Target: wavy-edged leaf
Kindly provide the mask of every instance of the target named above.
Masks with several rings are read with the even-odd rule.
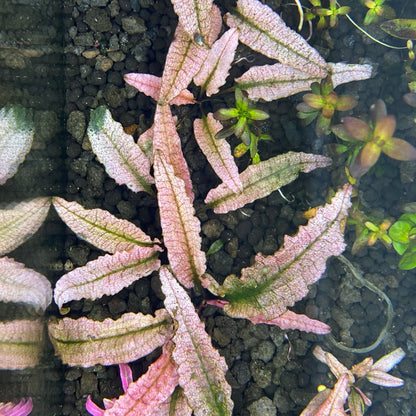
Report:
[[[31,398],[29,397],[27,400],[23,398],[18,403],[8,402],[7,403],[1,402],[0,405],[0,414],[3,416],[26,416],[30,414],[33,408],[33,403]]]
[[[173,357],[178,367],[179,383],[183,389],[188,401],[196,416],[205,415],[220,416],[231,415],[233,406],[231,399],[231,389],[225,378],[227,367],[226,362],[212,346],[210,338],[206,332],[203,324],[200,320],[189,297],[166,267],[162,267],[160,271],[160,277],[162,285],[162,290],[165,295],[165,307],[177,323],[177,328],[172,340],[176,344],[173,353]]]
[[[101,209],[86,209],[76,202],[69,202],[62,198],[58,197],[53,197],[53,205],[61,218],[69,228],[76,233],[78,237],[88,242],[98,248],[105,251],[112,253],[119,251],[130,251],[134,246],[151,247],[160,241],[153,240],[139,228],[129,221],[118,218],[106,211]]]
[[[39,362],[43,350],[44,330],[44,323],[40,320],[16,320],[5,323],[0,322],[0,369],[14,370],[23,369],[29,367],[35,367]]]
[[[201,69],[194,78],[194,83],[202,88],[203,91],[206,91],[206,95],[210,96],[217,93],[220,87],[225,83],[234,58],[235,51],[238,44],[238,33],[236,29],[229,29],[213,44]]]
[[[134,87],[143,93],[157,101],[159,100],[160,88],[161,88],[162,78],[150,74],[138,73],[129,73],[124,75],[124,80],[130,85]],[[185,89],[186,90],[181,91],[178,96],[173,99],[170,103],[176,105],[191,104],[195,104],[195,99],[193,95],[189,90]]]
[[[113,406],[103,414],[107,416],[151,415],[154,409],[158,408],[164,401],[169,399],[175,388],[178,384],[179,376],[178,378],[177,367],[172,357],[173,343],[169,341],[164,345],[162,354],[155,362],[150,365],[146,373],[141,376],[137,381],[130,383],[125,394],[121,396],[114,402]]]
[[[90,122],[87,131],[92,148],[99,161],[103,164],[108,174],[120,185],[125,185],[134,192],[145,191],[152,195],[154,194],[151,186],[154,182],[153,178],[150,174],[150,162],[140,148],[134,141],[133,137],[125,133],[121,124],[113,120],[110,111],[103,106],[101,106],[91,111]]]
[[[328,67],[331,73],[331,78],[334,88],[341,84],[349,82],[354,81],[364,80],[370,78],[372,74],[372,69],[371,65],[366,64],[362,65],[356,64],[348,64],[340,62],[341,63],[328,63]]]
[[[32,111],[17,105],[8,105],[0,110],[0,185],[3,184],[17,172],[18,166],[22,163],[30,149],[32,144],[34,133],[32,116]]]
[[[345,247],[343,236],[343,225],[347,216],[347,211],[350,206],[351,186],[345,186],[342,190],[338,191],[330,203],[317,210],[315,217],[308,221],[308,225],[300,227],[298,233],[294,236],[285,236],[283,247],[271,256],[256,255],[254,264],[242,270],[241,279],[234,275],[228,275],[218,293],[230,303],[224,305],[224,311],[232,317],[254,318],[260,314],[264,316],[266,320],[273,319],[282,315],[288,307],[304,297],[308,292],[308,286],[317,281],[322,275],[325,270],[327,257],[340,255]]]
[[[215,213],[223,213],[240,208],[247,204],[264,197],[283,186],[288,184],[296,179],[300,172],[309,172],[317,168],[321,168],[330,165],[331,159],[320,155],[316,155],[299,152],[289,152],[250,166],[240,174],[240,178],[243,185],[243,192],[238,194],[231,191],[226,184],[221,184],[215,188],[209,191],[205,201],[209,208],[213,209]]]
[[[194,195],[192,189],[192,183],[188,166],[182,151],[180,138],[176,130],[175,121],[171,112],[170,106],[166,105],[165,106],[157,105],[155,114],[154,123],[155,127],[154,129],[153,152],[161,151],[169,164],[173,167],[175,176],[184,180],[186,192],[191,201],[193,201]]]
[[[113,295],[142,277],[146,276],[159,269],[160,263],[158,256],[158,250],[154,248],[134,246],[130,251],[121,251],[111,255],[104,255],[95,260],[88,262],[84,267],[79,267],[64,275],[57,281],[54,293],[54,298],[57,305],[61,308],[64,303],[74,300],[79,300],[83,298],[94,300],[105,295]]]
[[[263,4],[257,0],[239,0],[237,3],[237,8],[235,12],[226,14],[225,19],[228,26],[235,27],[239,30],[239,40],[254,50],[280,62],[298,69],[320,78],[325,78],[328,74],[327,65],[325,61],[315,49],[307,43],[303,37],[288,27],[286,25],[279,15],[272,10],[269,6]]]
[[[262,99],[266,101],[270,101],[289,96],[310,89],[310,85],[314,82],[319,82],[323,78],[315,76],[303,71],[284,64],[277,63],[273,65],[253,66],[241,76],[235,80],[238,84],[239,88],[247,92],[250,99],[255,100]]]
[[[195,281],[197,281],[204,272],[206,268],[206,261],[205,254],[201,249],[200,223],[198,219],[194,214],[194,209],[190,200],[186,192],[183,180],[175,176],[172,166],[166,160],[163,153],[157,152],[155,155],[155,161],[154,165],[156,182],[158,193],[158,202],[160,210],[160,218],[164,239],[164,243],[167,248],[170,264],[176,276],[185,287],[192,287]]]
[[[195,138],[200,148],[206,157],[208,161],[220,179],[227,185],[229,189],[235,193],[241,192],[243,188],[237,167],[234,160],[229,143],[225,140],[219,140],[215,139],[215,134],[223,128],[222,124],[213,117],[212,113],[210,113],[202,119],[196,119],[194,122],[194,130]]]
[[[9,204],[5,209],[0,210],[0,256],[12,251],[29,238],[37,231],[44,221],[47,215],[51,201],[50,197],[40,197],[18,203]]]
[[[172,335],[172,320],[166,310],[160,309],[155,311],[155,316],[130,313],[126,313],[116,320],[109,318],[101,322],[96,321],[83,317],[78,319],[64,318],[60,320],[52,320],[48,322],[49,336],[56,352],[64,363],[73,366],[88,367],[97,364],[110,365],[134,361],[148,354],[156,348],[164,344]]]
[[[10,258],[4,257],[0,259],[0,301],[5,302],[25,303],[31,305],[37,309],[44,311],[52,301],[52,290],[51,285],[45,276],[31,269],[26,268],[24,264],[17,262]]]

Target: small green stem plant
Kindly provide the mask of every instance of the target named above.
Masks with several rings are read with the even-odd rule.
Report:
[[[399,268],[403,270],[408,270],[416,268],[416,213],[405,213],[389,229],[389,236],[393,242],[393,246],[396,251],[401,257],[399,264]]]

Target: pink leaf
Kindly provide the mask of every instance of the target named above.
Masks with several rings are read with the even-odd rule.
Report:
[[[31,305],[37,309],[44,311],[52,301],[52,290],[51,285],[47,278],[34,270],[27,268],[21,263],[17,262],[10,258],[5,257],[0,259],[0,301],[5,302],[25,303]]]
[[[218,294],[230,302],[224,306],[225,312],[231,316],[250,319],[260,314],[264,316],[266,320],[271,320],[281,315],[298,300],[302,299],[309,291],[308,287],[319,279],[325,270],[327,257],[340,255],[345,247],[343,236],[343,227],[350,204],[351,186],[346,186],[334,196],[331,202],[318,210],[315,217],[310,220],[307,226],[300,227],[298,233],[294,236],[285,236],[283,247],[271,256],[256,255],[255,262],[252,266],[243,269],[241,279],[234,275],[229,275],[225,280]]]
[[[178,383],[177,367],[172,357],[173,342],[167,342],[164,346],[162,354],[154,363],[150,365],[146,373],[140,377],[137,381],[130,383],[125,394],[119,397],[110,409],[106,410],[104,414],[110,416],[117,416],[138,415],[142,416],[151,415],[156,408],[170,397]]]
[[[227,366],[223,357],[212,347],[210,338],[205,331],[203,324],[200,320],[189,297],[166,267],[162,267],[159,272],[162,285],[162,290],[165,295],[165,306],[178,325],[173,340],[175,346],[173,357],[178,367],[179,383],[183,389],[188,401],[196,416],[207,415],[231,415],[233,406],[231,399],[231,388],[226,381],[225,376]]]
[[[382,357],[376,362],[372,365],[372,370],[380,370],[386,372],[390,371],[390,370],[404,358],[405,354],[405,353],[402,348],[397,348],[388,354]]]
[[[29,238],[37,231],[44,221],[49,210],[50,202],[50,197],[40,197],[18,203],[9,204],[5,209],[0,210],[0,256],[12,251]]]
[[[18,167],[23,161],[30,150],[32,143],[34,132],[31,110],[18,106],[14,106],[8,105],[0,110],[0,185],[3,184],[17,172]]]
[[[227,13],[225,19],[228,26],[235,27],[239,30],[239,40],[254,50],[280,62],[308,73],[312,76],[321,78],[325,78],[328,73],[326,62],[313,47],[309,45],[305,39],[287,26],[277,13],[276,13],[269,7],[256,0],[239,0],[237,3],[237,10],[234,14]]]
[[[219,89],[225,82],[232,64],[238,43],[238,34],[236,29],[230,29],[222,35],[222,37],[213,44],[201,69],[194,78],[195,85],[201,86],[203,91],[206,91],[206,95],[210,96],[217,93]]]
[[[93,150],[99,160],[104,166],[108,174],[120,185],[127,185],[133,192],[145,191],[152,195],[154,195],[150,185],[155,182],[150,174],[150,163],[148,159],[134,141],[132,136],[125,133],[120,123],[115,122],[112,118],[110,111],[103,106],[101,106],[91,112],[91,117],[87,132]]]
[[[176,129],[175,123],[169,105],[162,106],[158,105],[157,104],[154,122],[155,127],[154,131],[153,150],[154,154],[159,149],[163,154],[169,164],[173,167],[175,176],[184,180],[186,192],[192,202],[194,197],[192,189],[192,183],[187,163],[183,155],[181,145],[181,141]]]
[[[317,334],[327,334],[331,332],[331,328],[327,325],[317,320],[309,318],[305,315],[297,314],[288,310],[278,317],[270,320],[265,319],[263,315],[259,315],[250,319],[250,321],[256,324],[259,323],[263,323],[271,325],[276,325],[283,329],[295,329],[306,332],[311,332]]]
[[[111,365],[133,361],[145,356],[158,347],[164,344],[172,335],[172,322],[168,313],[163,308],[155,311],[155,316],[130,313],[126,313],[116,320],[108,318],[101,322],[95,321],[84,317],[77,319],[66,318],[59,320],[50,320],[48,326],[50,338],[55,350],[56,354],[60,356],[63,362],[71,366],[77,366],[88,367],[96,364]]]
[[[300,172],[309,172],[317,168],[326,167],[331,163],[331,159],[323,156],[303,153],[290,152],[271,158],[254,165],[250,165],[247,169],[240,174],[240,178],[243,185],[243,191],[237,194],[231,191],[225,183],[220,185],[214,189],[210,190],[205,200],[208,207],[213,209],[215,213],[226,213],[231,210],[235,210],[260,198],[267,196],[274,191],[291,182],[296,179]]]
[[[320,346],[316,346],[313,351],[313,355],[320,361],[328,366],[333,374],[339,379],[343,374],[348,374],[349,381],[352,385],[355,381],[354,374],[349,370],[332,354],[323,350]]]
[[[30,414],[33,408],[33,403],[31,398],[26,399],[21,399],[19,403],[14,403],[10,402],[6,403],[2,402],[0,404],[0,415],[5,416],[26,416]]]
[[[97,299],[105,295],[113,295],[142,277],[146,276],[159,269],[160,263],[158,256],[158,251],[154,248],[134,246],[131,250],[118,252],[112,255],[104,255],[95,260],[88,262],[84,267],[79,267],[64,275],[57,281],[54,293],[54,299],[60,309],[63,304],[73,300],[88,299]]]
[[[367,380],[374,384],[380,385],[386,387],[398,387],[403,386],[404,382],[401,378],[395,377],[383,371],[379,370],[371,370],[366,376]]]
[[[92,400],[90,395],[88,395],[86,402],[86,409],[90,415],[95,416],[103,416],[104,414],[104,410],[97,406]]]
[[[132,371],[129,365],[127,364],[121,363],[123,364],[119,364],[120,379],[121,379],[123,391],[126,392],[130,383],[133,381],[132,372]]]
[[[222,129],[222,124],[213,118],[212,113],[210,113],[202,119],[196,119],[194,122],[194,132],[196,141],[212,167],[216,173],[232,192],[237,193],[241,192],[243,187],[239,175],[238,169],[234,161],[229,143],[225,140],[219,140],[215,139],[215,134]]]
[[[249,98],[255,100],[262,99],[266,101],[270,101],[289,96],[310,89],[310,85],[314,82],[319,82],[322,78],[284,64],[277,63],[273,65],[253,66],[241,76],[235,80],[238,84],[239,88],[245,91],[249,94]]]
[[[152,126],[141,134],[138,139],[137,142],[138,145],[148,158],[152,166],[153,164],[153,150],[154,128],[154,124],[152,124]]]
[[[129,73],[124,75],[124,80],[130,85],[134,87],[143,93],[157,101],[159,100],[160,88],[161,88],[162,78],[153,75],[140,73]],[[180,105],[185,104],[194,104],[195,100],[193,94],[189,90],[185,89],[186,90],[181,91],[177,97],[172,100],[170,104]]]
[[[76,202],[69,202],[62,198],[54,197],[53,204],[60,217],[78,236],[96,247],[102,250],[112,253],[119,251],[128,251],[137,246],[146,247],[150,247],[159,242],[157,239],[152,241],[150,237],[132,223],[126,220],[116,218],[115,216],[104,210],[100,209],[86,209]]]
[[[364,80],[370,78],[372,74],[372,67],[367,64],[363,65],[340,63],[328,63],[328,67],[331,73],[331,78],[334,88],[341,84],[349,82],[354,81]]]
[[[44,323],[40,320],[16,320],[3,323],[0,322],[0,369],[17,370],[29,367],[34,367],[39,364],[39,361],[42,354],[44,338]]]
[[[194,209],[190,200],[186,192],[183,180],[175,176],[173,168],[166,160],[163,153],[157,152],[155,155],[155,161],[154,165],[156,182],[158,193],[158,202],[160,210],[160,219],[164,238],[164,242],[167,248],[170,264],[176,276],[183,285],[187,287],[193,287],[194,280],[198,280],[206,268],[206,261],[205,254],[201,249],[200,224],[198,219],[194,214]]]

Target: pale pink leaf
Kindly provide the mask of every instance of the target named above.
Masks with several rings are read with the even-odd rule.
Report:
[[[164,346],[161,356],[153,363],[149,367],[146,373],[141,376],[137,381],[130,383],[125,394],[119,397],[114,403],[112,407],[104,412],[104,416],[117,416],[138,415],[142,416],[151,415],[154,409],[159,407],[162,403],[170,397],[178,383],[179,378],[177,371],[177,367],[172,357],[173,343],[168,341]]]
[[[107,254],[87,263],[85,266],[77,268],[62,276],[56,284],[54,292],[55,303],[61,308],[63,304],[73,300],[88,299],[94,300],[106,295],[113,295],[142,277],[146,276],[159,269],[160,263],[158,256],[158,250],[150,247],[142,247],[136,246],[128,251],[123,251],[117,252],[111,255]]]
[[[228,186],[224,183],[209,191],[205,201],[209,208],[213,209],[215,213],[225,213],[242,207],[245,205],[265,196],[295,180],[298,176],[300,172],[309,172],[317,168],[321,168],[330,165],[331,159],[327,157],[299,152],[289,152],[285,154],[279,155],[257,164],[251,165],[240,174],[240,178],[243,185],[243,191],[237,194],[231,191]]]
[[[212,113],[210,113],[202,119],[196,119],[194,122],[194,132],[195,138],[200,148],[217,175],[229,188],[232,192],[237,193],[241,192],[243,188],[237,167],[234,160],[229,143],[225,140],[219,140],[215,139],[215,134],[223,128],[222,124],[213,117]]]
[[[69,202],[62,198],[58,197],[53,197],[53,204],[60,217],[77,236],[102,250],[112,253],[119,251],[130,251],[134,246],[152,247],[160,241],[153,240],[139,228],[129,221],[118,218],[106,211],[101,209],[86,209],[76,202]]]
[[[207,96],[210,96],[217,93],[220,87],[225,83],[234,58],[235,51],[238,44],[238,33],[236,29],[230,29],[223,34],[213,45],[208,54],[207,57],[200,70],[194,78],[194,83],[202,88],[202,91],[205,91]]]
[[[145,356],[166,342],[172,335],[172,320],[165,309],[160,309],[155,311],[155,316],[130,313],[126,313],[116,320],[108,318],[101,322],[92,320],[85,317],[77,319],[65,318],[58,320],[50,320],[48,324],[49,336],[54,347],[55,352],[66,365],[88,367],[97,364],[110,365],[134,361]]]
[[[372,370],[380,370],[386,372],[390,371],[390,370],[404,358],[405,354],[405,353],[402,348],[397,348],[388,354],[382,357],[372,365]]]
[[[137,142],[138,145],[148,158],[152,166],[153,164],[153,148],[154,128],[154,124],[152,124],[152,126],[141,134],[138,139]]]
[[[160,88],[161,88],[162,78],[153,75],[140,73],[129,73],[124,75],[124,80],[130,85],[134,87],[143,93],[157,101],[159,100]],[[170,104],[178,105],[187,104],[195,104],[195,99],[193,95],[189,90],[185,89],[186,90],[181,91],[177,97],[172,100]]]
[[[280,62],[306,72],[315,77],[324,78],[328,73],[326,62],[314,48],[308,44],[306,40],[300,35],[288,27],[286,25],[279,15],[272,10],[269,6],[263,4],[257,0],[239,0],[237,3],[237,8],[235,12],[226,14],[225,19],[228,26],[235,27],[239,30],[239,40],[254,50]]]
[[[132,371],[129,365],[124,363],[120,363],[119,366],[120,377],[122,384],[123,391],[126,392],[129,385],[133,380]]]
[[[47,278],[41,274],[31,269],[25,267],[25,265],[7,257],[0,258],[0,301],[5,302],[25,303],[31,305],[37,309],[44,311],[52,301],[52,290],[51,285]]]
[[[225,378],[227,367],[226,362],[212,346],[210,337],[205,331],[204,325],[200,320],[189,297],[166,267],[162,267],[160,271],[160,277],[162,285],[162,290],[165,296],[165,306],[177,324],[177,328],[173,338],[175,346],[173,357],[178,367],[179,383],[183,390],[190,406],[196,416],[209,415],[231,415],[233,406],[231,399],[231,389]]]
[[[300,415],[301,416],[316,416],[316,413],[319,408],[325,401],[329,396],[331,392],[331,390],[327,388],[325,390],[321,391],[318,392],[308,404],[306,408],[304,409]]]
[[[371,65],[348,64],[340,62],[341,63],[328,63],[328,68],[331,74],[331,78],[334,88],[337,86],[347,82],[363,80],[370,78],[372,74],[372,69]]]
[[[27,400],[23,398],[18,403],[6,402],[8,403],[0,402],[0,415],[5,416],[26,416],[30,414],[33,408],[33,403],[31,398],[29,397]]]
[[[228,275],[219,291],[219,295],[230,302],[224,306],[224,311],[231,316],[250,319],[260,314],[268,320],[278,317],[297,301],[303,298],[309,291],[308,285],[315,283],[322,275],[325,270],[327,257],[340,255],[346,247],[343,237],[343,225],[347,216],[347,211],[350,206],[351,186],[345,186],[342,190],[338,191],[330,203],[317,210],[315,217],[310,220],[306,226],[300,227],[298,233],[293,236],[285,236],[283,247],[273,255],[267,256],[257,254],[253,265],[243,269],[240,278],[235,275]]]
[[[187,163],[182,153],[181,142],[180,138],[176,130],[175,121],[170,110],[170,106],[166,105],[163,106],[157,105],[154,121],[155,128],[154,129],[153,152],[162,151],[162,152],[167,163],[168,163],[173,167],[175,176],[184,180],[186,192],[191,201],[193,201],[194,195],[192,189],[192,183]]]
[[[198,281],[201,275],[205,272],[206,266],[206,261],[205,254],[201,249],[200,222],[195,215],[194,208],[186,192],[183,180],[175,176],[173,168],[166,160],[163,153],[157,152],[155,155],[155,161],[154,165],[156,182],[158,193],[158,202],[160,210],[160,218],[164,239],[164,243],[168,252],[168,257],[171,266],[176,276],[183,285],[189,288],[194,285],[194,281]]]
[[[343,374],[348,374],[349,379],[350,383],[355,383],[355,378],[351,371],[349,370],[332,354],[323,350],[320,346],[316,346],[313,351],[313,355],[320,361],[328,366],[333,374],[339,379]]]
[[[250,99],[255,100],[262,99],[266,101],[270,101],[290,96],[299,92],[309,90],[312,82],[319,82],[322,78],[310,74],[299,69],[294,68],[288,65],[278,63],[273,65],[253,66],[240,77],[235,79],[240,89],[247,92]]]
[[[201,37],[201,42],[208,44],[211,22],[211,12],[213,1],[211,0],[172,0],[175,12],[178,16],[180,25],[184,28],[190,38],[196,37],[196,41]]]
[[[102,105],[91,112],[91,117],[87,132],[93,150],[98,159],[104,166],[108,175],[112,177],[118,184],[125,185],[134,192],[145,191],[152,195],[154,194],[151,186],[155,182],[150,173],[150,162],[140,148],[134,141],[133,137],[125,133],[121,124],[113,120],[110,111]]]
[[[0,369],[17,370],[38,365],[43,350],[44,334],[44,323],[40,320],[16,320],[3,323],[0,322]]]
[[[306,332],[311,332],[317,334],[327,334],[331,332],[331,328],[326,324],[316,320],[310,318],[305,315],[295,313],[288,310],[281,315],[273,319],[269,320],[265,319],[263,315],[257,315],[256,317],[250,318],[250,321],[256,324],[259,323],[263,323],[271,325],[276,325],[283,329],[295,329]]]
[[[372,383],[375,384],[386,387],[399,387],[403,385],[404,381],[401,379],[397,377],[391,375],[381,370],[372,370],[366,375],[366,379]]]
[[[181,387],[178,385],[173,393],[169,398],[169,399],[159,405],[149,416],[192,416],[192,410],[189,405]]]
[[[37,231],[44,221],[47,215],[51,201],[49,197],[41,197],[17,203],[12,203],[0,210],[0,256],[1,256],[15,249],[33,235]]]
[[[22,163],[30,149],[33,141],[34,131],[31,110],[15,105],[8,105],[0,110],[0,185],[2,185],[17,172],[18,166]]]

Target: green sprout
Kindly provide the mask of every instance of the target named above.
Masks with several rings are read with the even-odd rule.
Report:
[[[386,0],[365,0],[364,5],[369,9],[367,12],[364,19],[364,25],[368,25],[372,23],[377,23],[381,18],[388,19],[393,19],[395,16],[395,11],[391,7],[386,4]]]
[[[235,148],[234,153],[235,157],[240,157],[249,150],[251,159],[253,163],[258,163],[260,159],[257,149],[259,140],[270,140],[270,136],[261,133],[260,128],[254,123],[257,121],[262,121],[269,118],[269,114],[264,111],[254,108],[246,93],[236,87],[235,92],[235,108],[221,108],[214,113],[214,118],[220,121],[229,121],[233,124],[226,126],[216,134],[215,139],[224,139],[233,135],[241,139],[242,143]]]
[[[327,8],[322,6],[321,0],[309,0],[313,7],[306,12],[305,15],[306,20],[311,20],[317,17],[319,18],[317,26],[317,29],[322,29],[328,26],[331,28],[336,27],[338,23],[338,16],[342,15],[346,15],[351,11],[350,7],[346,6],[339,6],[336,0],[329,0],[329,5]],[[328,24],[327,21],[327,18],[329,18]]]
[[[401,257],[398,265],[401,270],[409,270],[416,267],[416,213],[405,213],[389,228],[389,235],[393,242],[393,247]]]

